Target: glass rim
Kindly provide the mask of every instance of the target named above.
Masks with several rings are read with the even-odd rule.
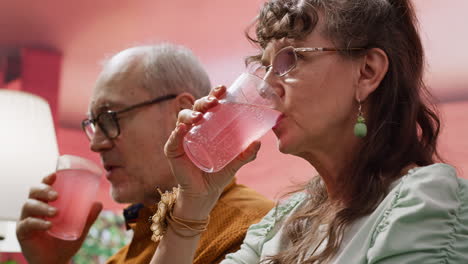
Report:
[[[58,157],[57,160],[56,172],[58,171],[70,169],[85,170],[86,170],[100,177],[102,175],[103,171],[100,166],[98,166],[95,162],[83,157],[75,155],[69,154],[63,154]],[[77,167],[72,166],[73,162],[74,161],[76,161],[80,163],[78,164],[83,164],[83,166]],[[63,164],[64,160],[68,160],[69,163],[65,165]]]

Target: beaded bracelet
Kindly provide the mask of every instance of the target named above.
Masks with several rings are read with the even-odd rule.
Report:
[[[168,211],[172,211],[172,209],[178,196],[179,191],[179,187],[174,187],[172,192],[165,191],[163,194],[159,188],[156,189],[160,194],[161,198],[158,203],[157,212],[151,217],[152,223],[150,228],[153,233],[151,239],[155,242],[159,242],[162,238],[166,232],[167,228],[166,216]]]
[[[173,207],[178,196],[179,192],[179,187],[174,187],[172,192],[165,191],[163,194],[159,188],[156,189],[160,193],[161,199],[158,204],[157,212],[151,217],[152,223],[150,228],[153,233],[151,239],[155,242],[159,242],[162,238],[166,232],[168,224],[169,224],[176,235],[183,237],[194,237],[207,230],[208,225],[210,217],[202,221],[185,219],[177,217],[172,214]],[[182,233],[181,230],[186,230],[193,231],[193,234],[187,235]]]

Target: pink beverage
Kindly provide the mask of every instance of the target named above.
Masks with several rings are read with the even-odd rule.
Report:
[[[56,171],[56,180],[52,186],[58,193],[58,199],[48,204],[58,209],[57,215],[49,219],[52,223],[52,227],[47,231],[51,235],[64,240],[75,240],[79,238],[83,230],[92,205],[99,187],[100,179],[100,175],[84,169],[65,169]]]
[[[215,172],[220,170],[240,153],[248,147],[254,140],[258,139],[262,136],[275,125],[278,118],[281,113],[268,107],[249,104],[227,102],[222,99],[218,105],[203,115],[203,119],[193,127],[185,137],[184,142],[184,147],[185,151],[194,164],[204,171],[209,172]]]

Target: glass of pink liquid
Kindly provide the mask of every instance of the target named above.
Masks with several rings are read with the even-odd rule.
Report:
[[[89,213],[96,196],[99,187],[102,170],[94,162],[77,156],[67,155],[61,155],[58,160],[56,174],[56,180],[51,187],[58,192],[58,197],[55,201],[48,203],[52,206],[58,209],[57,214],[53,217],[47,219],[53,223],[51,227],[48,231],[49,234],[60,239],[67,240],[75,240],[79,238],[83,230]]]
[[[242,73],[228,89],[226,93],[226,97],[219,101],[219,104],[211,109],[203,115],[203,119],[192,127],[184,139],[184,148],[187,155],[197,167],[206,172],[217,172],[223,168],[244,150],[254,141],[260,138],[276,124],[277,120],[281,113],[273,109],[278,103],[279,99],[271,86],[262,79],[254,75],[247,73]]]

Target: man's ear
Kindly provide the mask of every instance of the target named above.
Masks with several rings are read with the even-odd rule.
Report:
[[[370,94],[375,91],[380,84],[386,74],[388,70],[389,63],[387,55],[382,49],[378,48],[372,48],[367,51],[367,53],[361,61],[359,75],[358,84],[355,96],[357,101],[365,101]]]
[[[174,103],[173,105],[175,109],[176,113],[184,109],[191,109],[194,103],[195,99],[195,98],[192,94],[185,92],[180,94],[174,99]]]

